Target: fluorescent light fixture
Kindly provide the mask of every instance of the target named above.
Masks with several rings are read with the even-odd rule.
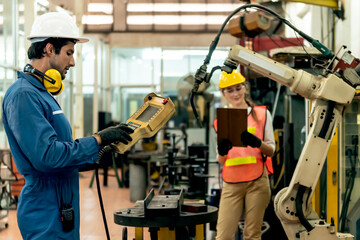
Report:
[[[113,12],[113,4],[111,3],[89,3],[88,6],[88,12],[102,12],[108,14],[112,14]]]
[[[149,25],[153,24],[153,16],[149,15],[139,15],[137,16],[128,16],[127,19],[127,23],[130,24],[137,25],[141,25],[146,24],[144,25]]]
[[[113,22],[113,16],[111,15],[84,15],[82,18],[82,23],[85,24],[95,25],[108,24],[112,24]]]
[[[127,17],[127,23],[130,25],[150,25],[154,24],[161,25],[179,25],[177,24],[186,25],[202,25],[206,24],[215,25],[220,25],[224,22],[227,17],[226,15],[184,15],[181,16],[177,15],[156,15],[152,16],[148,15],[135,15]]]
[[[220,4],[214,4],[210,3],[206,4],[198,3],[129,3],[127,6],[127,11],[130,12],[230,12],[245,4],[226,4],[228,3]]]

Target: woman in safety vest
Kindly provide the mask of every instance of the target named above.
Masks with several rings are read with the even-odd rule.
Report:
[[[223,181],[223,186],[221,196],[217,226],[217,240],[234,240],[240,218],[244,215],[245,221],[245,225],[243,235],[244,240],[261,240],[261,229],[265,210],[270,200],[270,189],[267,169],[272,172],[271,160],[265,161],[266,156],[272,156],[274,152],[275,146],[271,116],[266,107],[260,106],[254,106],[250,98],[249,90],[249,86],[244,77],[236,69],[230,74],[223,72],[220,79],[219,87],[223,95],[229,103],[231,108],[239,108],[248,109],[247,128],[239,137],[247,147],[232,147],[232,143],[227,139],[221,140],[218,144],[218,155],[217,160],[223,167],[222,173]],[[217,132],[217,120],[213,124]],[[268,169],[265,165],[269,165]]]

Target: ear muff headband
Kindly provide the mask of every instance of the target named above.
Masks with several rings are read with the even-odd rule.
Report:
[[[27,64],[24,68],[24,72],[28,72],[36,75],[40,77],[45,80],[43,83],[45,88],[53,95],[57,95],[61,93],[63,89],[63,85],[60,72],[54,69],[50,69],[45,72],[45,74],[34,68],[29,64]]]

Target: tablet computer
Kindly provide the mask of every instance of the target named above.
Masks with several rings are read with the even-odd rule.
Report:
[[[224,108],[217,108],[217,138],[218,144],[221,139],[229,139],[232,143],[233,146],[245,147],[241,140],[241,133],[247,129],[247,109]]]

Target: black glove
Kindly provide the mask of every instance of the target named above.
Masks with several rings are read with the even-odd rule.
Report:
[[[229,151],[232,147],[232,144],[230,140],[226,139],[221,139],[219,143],[218,144],[218,151],[219,155],[223,156],[227,155]]]
[[[127,143],[132,140],[132,139],[129,134],[134,132],[135,131],[126,124],[122,123],[116,126],[106,128],[102,130],[97,133],[96,134],[100,136],[101,140],[101,146],[105,146],[115,142],[121,142],[125,144],[129,144]]]
[[[241,135],[241,140],[244,144],[245,146],[249,146],[254,148],[258,148],[260,147],[262,142],[259,138],[252,134],[247,131],[243,131]]]

